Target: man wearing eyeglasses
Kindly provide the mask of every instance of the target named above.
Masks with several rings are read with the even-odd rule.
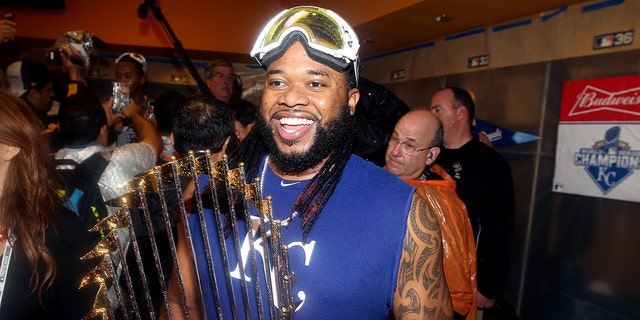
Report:
[[[241,98],[242,92],[242,81],[239,75],[235,73],[235,69],[230,62],[223,60],[214,60],[206,67],[204,72],[206,84],[214,98],[228,105],[233,112],[247,110],[250,112],[257,112],[258,107],[252,103],[246,100]],[[235,121],[236,131],[244,131],[248,132],[252,127],[246,128],[237,121]],[[230,145],[230,149],[234,149],[239,141],[232,141]]]
[[[464,203],[455,194],[456,182],[440,167],[434,164],[440,152],[443,134],[443,128],[439,119],[428,110],[413,110],[403,116],[397,123],[388,142],[388,146],[385,157],[386,169],[416,188],[419,194],[425,199],[437,216],[440,224],[444,249],[444,269],[455,312],[454,319],[476,320],[476,271],[475,248],[473,233]]]
[[[207,65],[204,72],[206,84],[214,98],[227,104],[230,104],[234,99],[234,94],[237,90],[236,85],[238,78],[233,66],[230,62],[221,60],[215,60]]]
[[[360,93],[357,87],[359,42],[352,28],[334,12],[316,7],[306,6],[284,10],[265,25],[250,54],[266,69],[265,88],[256,125],[244,140],[233,158],[233,165],[244,163],[248,182],[258,178],[264,197],[271,196],[274,218],[283,222],[281,242],[288,247],[286,259],[293,274],[289,289],[273,293],[289,293],[290,298],[263,299],[269,306],[275,302],[295,319],[386,319],[391,310],[396,319],[452,319],[453,311],[442,264],[443,254],[440,229],[435,215],[421,196],[414,189],[380,167],[352,154],[352,143],[356,132],[353,117]],[[186,278],[184,288],[192,288],[184,306],[179,295],[169,295],[174,318],[192,310],[191,318],[197,317],[202,306],[208,319],[217,318],[215,294],[202,289],[204,296],[201,300]],[[236,318],[258,318],[255,305],[250,303],[245,307],[236,308],[237,317],[227,305],[220,308],[225,316]],[[209,261],[201,249],[196,248],[199,279],[203,289],[211,282],[206,273]],[[240,292],[240,279],[249,279],[251,288],[256,278],[264,279],[264,273],[255,274],[248,268],[243,269],[246,276],[240,277],[234,264],[233,285]],[[189,215],[189,228],[196,231],[200,226],[198,215]],[[256,234],[241,229],[239,239],[253,238],[258,242]],[[222,288],[221,301],[229,298]],[[219,280],[226,276],[222,273],[215,273]],[[220,271],[220,262],[213,261]],[[237,301],[247,301],[239,296]]]

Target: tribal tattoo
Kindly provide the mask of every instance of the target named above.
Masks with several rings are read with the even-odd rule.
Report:
[[[443,263],[442,238],[437,219],[423,198],[416,193],[413,197],[408,218],[408,224],[403,247],[403,251],[398,271],[397,283],[394,298],[394,312],[396,320],[415,319],[453,319],[453,309],[449,292],[444,274]]]

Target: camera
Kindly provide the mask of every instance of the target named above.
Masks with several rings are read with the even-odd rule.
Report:
[[[56,66],[60,66],[63,64],[62,60],[61,55],[65,54],[64,50],[61,48],[55,48],[46,52],[46,59],[48,64]]]
[[[122,82],[113,82],[113,103],[111,108],[112,114],[122,114],[122,107],[129,105],[130,95],[130,83]]]
[[[75,55],[69,56],[66,51],[63,47],[55,47],[53,48],[49,48],[45,50],[45,54],[47,63],[54,66],[59,66],[63,65],[62,56],[63,55],[70,61],[74,64],[82,66],[83,62],[81,58]]]

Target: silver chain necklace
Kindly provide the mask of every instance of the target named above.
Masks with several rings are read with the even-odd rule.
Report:
[[[269,155],[267,155],[262,169],[260,180],[260,193],[264,192],[264,184],[267,168],[269,164]],[[292,219],[298,215],[298,211],[293,211],[291,215],[285,220],[281,224],[286,227],[292,220]]]

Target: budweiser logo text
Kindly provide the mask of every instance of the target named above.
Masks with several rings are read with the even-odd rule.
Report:
[[[640,115],[640,87],[633,88],[618,92],[609,92],[590,85],[587,85],[577,96],[576,102],[570,111],[569,116],[577,115],[605,110],[630,114]]]

